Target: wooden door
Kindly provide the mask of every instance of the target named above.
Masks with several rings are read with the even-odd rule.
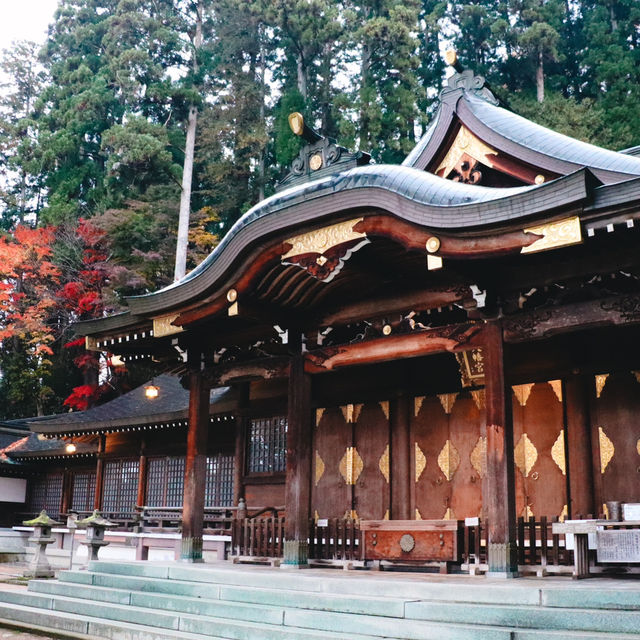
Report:
[[[597,503],[604,512],[604,503],[608,501],[640,502],[640,373],[627,372],[596,376],[596,396],[592,420],[592,441],[595,452],[594,476],[597,489]]]
[[[481,515],[482,506],[482,481],[486,464],[486,441],[481,435],[484,418],[484,393],[480,391],[453,393],[415,399],[411,430],[414,453],[415,484],[414,491],[415,517],[423,519],[462,519]]]
[[[549,517],[567,515],[567,505],[565,443],[565,434],[562,401],[561,381],[523,384],[512,387],[514,439],[514,450],[516,497],[516,511],[519,516],[528,517],[532,515]]]

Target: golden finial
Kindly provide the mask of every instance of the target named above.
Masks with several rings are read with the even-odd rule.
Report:
[[[301,113],[297,112],[292,112],[288,117],[289,126],[294,134],[300,136],[304,133],[304,119]]]
[[[445,52],[444,59],[447,65],[451,66],[455,66],[457,62],[458,58],[457,57],[457,52],[453,49],[449,49]]]

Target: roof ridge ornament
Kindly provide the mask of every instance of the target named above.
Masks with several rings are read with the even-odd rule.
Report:
[[[451,49],[445,53],[444,60],[450,66],[456,71],[446,80],[447,84],[442,90],[439,97],[441,101],[444,101],[445,97],[457,90],[461,89],[478,97],[494,105],[498,106],[499,102],[491,90],[484,76],[475,75],[473,71],[464,68],[459,61],[455,50]]]
[[[293,133],[305,140],[307,144],[303,146],[298,155],[291,164],[289,172],[282,181],[277,184],[276,191],[334,173],[338,171],[368,164],[371,158],[370,154],[361,151],[353,152],[337,144],[336,140],[321,135],[312,129],[305,123],[303,115],[298,112],[293,112],[288,117],[289,125]]]

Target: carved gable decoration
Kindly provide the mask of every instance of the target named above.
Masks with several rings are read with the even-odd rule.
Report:
[[[363,218],[358,218],[319,229],[290,238],[285,241],[285,245],[291,247],[281,258],[283,264],[297,265],[319,280],[329,282],[339,273],[345,263],[351,256],[355,252],[370,242],[365,233],[353,230]]]
[[[496,156],[498,152],[484,143],[465,127],[461,126],[453,142],[444,158],[436,170],[437,175],[443,170],[442,177],[447,178],[454,172],[452,177],[454,181],[474,184],[478,184],[482,177],[477,165],[479,162],[492,168],[493,164],[490,156]]]

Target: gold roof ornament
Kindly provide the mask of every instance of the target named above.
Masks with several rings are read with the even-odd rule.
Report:
[[[452,66],[454,66],[457,62],[458,58],[457,57],[457,52],[453,49],[449,49],[445,52],[444,57],[444,59],[447,65]]]
[[[436,170],[436,174],[444,170],[442,177],[447,178],[459,162],[464,154],[489,167],[493,167],[493,161],[488,157],[492,155],[497,156],[498,152],[483,142],[464,126],[461,126],[454,140],[445,157]]]
[[[302,114],[298,112],[294,112],[288,115],[288,120],[291,130],[295,135],[302,136],[304,129],[304,118]]]

